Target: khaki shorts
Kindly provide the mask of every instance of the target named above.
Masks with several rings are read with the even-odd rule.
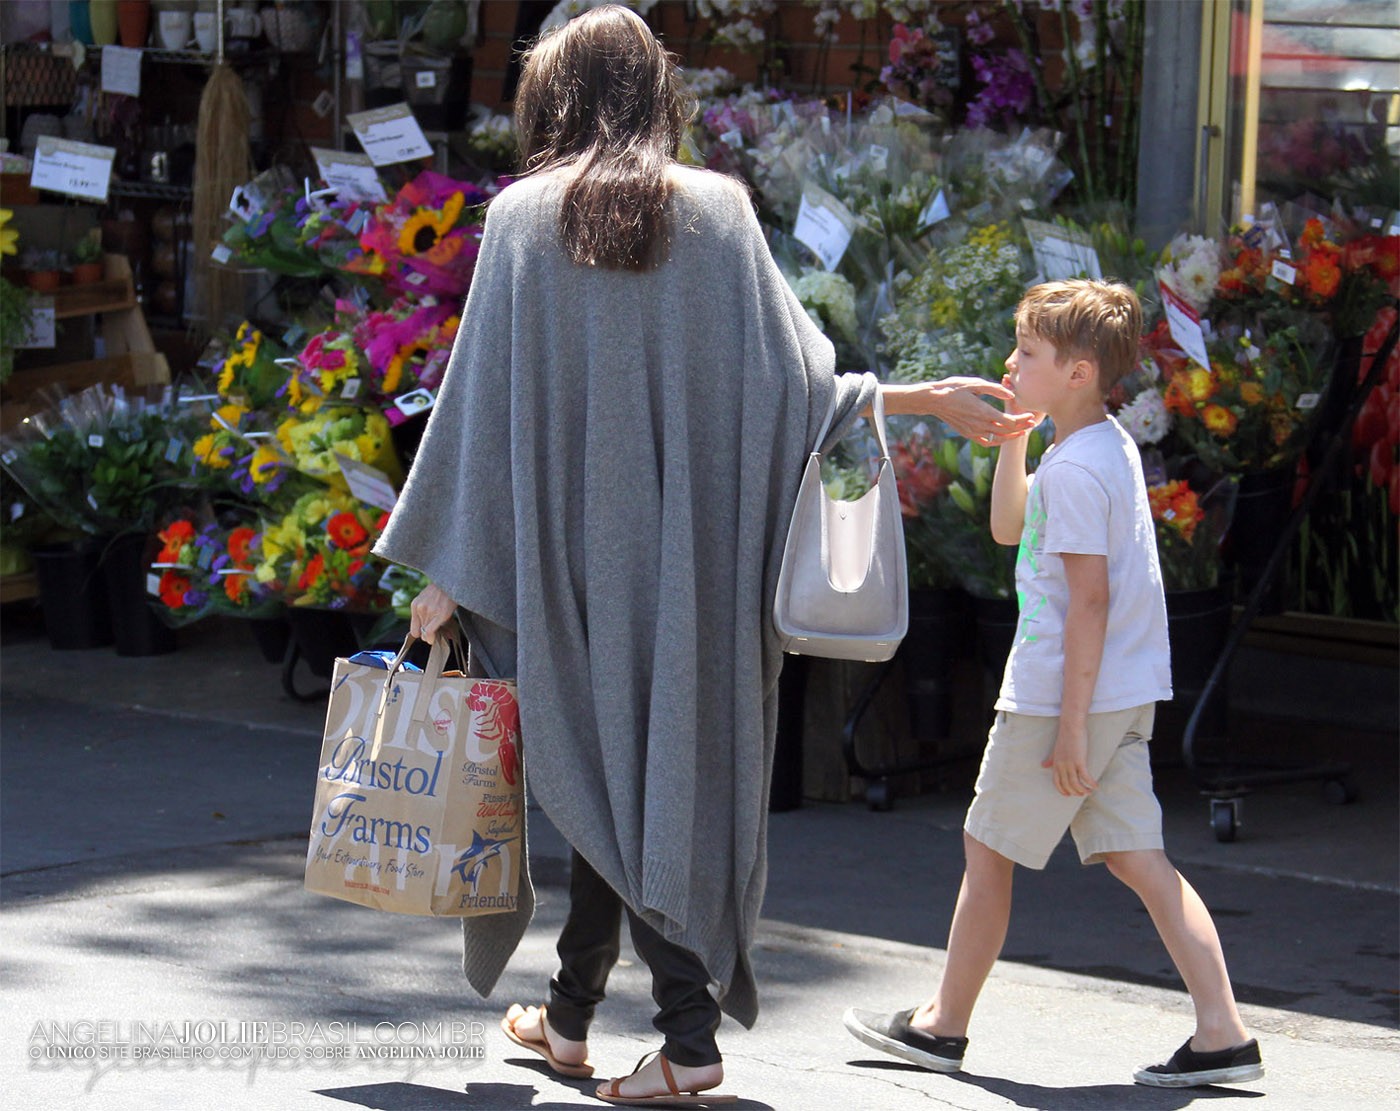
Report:
[[[1055,788],[1051,769],[1040,766],[1054,748],[1060,719],[999,712],[990,734],[964,828],[969,835],[1017,864],[1042,870],[1067,829],[1072,833],[1082,864],[1099,863],[1104,853],[1163,848],[1161,810],[1153,791],[1148,745],[1155,713],[1155,703],[1140,707],[1088,716],[1088,771],[1099,787],[1087,796],[1063,796]]]

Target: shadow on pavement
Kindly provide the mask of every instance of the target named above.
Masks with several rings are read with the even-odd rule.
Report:
[[[1127,1111],[1140,1108],[1146,1111],[1169,1111],[1187,1107],[1201,1099],[1236,1098],[1261,1098],[1265,1093],[1246,1089],[1211,1087],[1170,1089],[1131,1084],[1108,1084],[1054,1087],[1020,1083],[997,1077],[964,1072],[941,1074],[943,1079],[981,1089],[1007,1100],[1017,1106],[1044,1111]],[[892,1060],[862,1059],[847,1061],[854,1068],[927,1074],[926,1070],[914,1065]]]

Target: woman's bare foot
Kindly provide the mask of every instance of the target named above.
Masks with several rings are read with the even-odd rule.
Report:
[[[645,1064],[634,1073],[618,1082],[615,1094],[625,1097],[644,1097],[670,1094],[669,1089],[662,1071],[660,1054],[654,1054]],[[670,1062],[670,1067],[676,1086],[681,1092],[702,1091],[717,1087],[723,1080],[723,1066],[719,1063],[697,1067],[687,1067]],[[613,1094],[613,1081],[608,1081],[599,1088],[599,1094]]]
[[[505,1016],[519,1037],[527,1041],[538,1041],[543,1037],[555,1058],[563,1064],[572,1065],[582,1065],[588,1060],[587,1041],[577,1041],[565,1038],[554,1030],[549,1024],[544,1010],[535,1006],[522,1007],[518,1004],[512,1004]]]

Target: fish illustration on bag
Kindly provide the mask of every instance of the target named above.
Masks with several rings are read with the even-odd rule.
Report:
[[[479,831],[473,831],[473,839],[471,845],[457,858],[452,869],[470,889],[470,894],[475,897],[482,871],[490,860],[499,856],[503,845],[508,844],[511,839],[499,839],[483,838]]]

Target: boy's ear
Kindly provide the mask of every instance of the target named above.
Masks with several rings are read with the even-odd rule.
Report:
[[[1075,360],[1071,368],[1068,383],[1069,388],[1075,389],[1096,385],[1098,377],[1098,369],[1096,364],[1093,360],[1080,358]]]

